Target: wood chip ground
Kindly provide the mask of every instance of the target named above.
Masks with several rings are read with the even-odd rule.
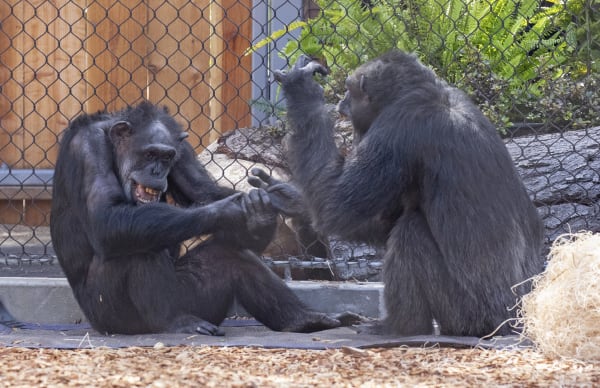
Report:
[[[533,350],[484,350],[480,349],[418,348],[365,349],[347,348],[328,350],[270,349],[246,347],[166,347],[158,344],[153,348],[132,348],[114,349],[102,348],[73,350],[0,348],[0,387],[84,386],[89,387],[343,387],[385,387],[389,386],[432,387],[514,387],[600,387],[600,365],[564,359],[550,359]]]

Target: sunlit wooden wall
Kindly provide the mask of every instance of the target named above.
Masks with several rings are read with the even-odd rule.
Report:
[[[0,0],[0,160],[3,165],[15,169],[53,168],[58,149],[59,136],[70,120],[82,112],[119,109],[144,99],[167,106],[177,119],[191,134],[189,139],[198,150],[214,141],[220,134],[231,129],[250,125],[251,117],[248,103],[251,97],[251,58],[242,54],[251,45],[251,0],[200,0],[86,1],[82,0],[22,1]],[[20,196],[0,199],[0,223],[46,224],[48,220],[49,195],[30,195],[25,192]]]

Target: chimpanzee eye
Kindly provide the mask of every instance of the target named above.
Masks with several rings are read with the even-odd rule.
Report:
[[[176,152],[175,150],[168,150],[163,152],[162,152],[160,156],[162,162],[167,163],[169,163],[175,158]]]
[[[156,155],[154,151],[146,151],[144,157],[145,155],[145,159],[149,161],[152,161],[156,159]]]

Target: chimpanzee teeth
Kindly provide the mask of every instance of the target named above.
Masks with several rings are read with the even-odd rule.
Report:
[[[145,187],[147,188],[144,188],[146,193],[153,195],[158,195],[159,193],[159,191],[149,188]]]
[[[153,199],[148,199],[141,197],[138,196],[137,199],[140,202],[145,204],[152,203],[158,201],[158,197],[152,198]]]

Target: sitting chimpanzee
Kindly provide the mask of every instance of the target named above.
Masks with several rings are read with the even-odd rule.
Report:
[[[81,308],[94,328],[103,333],[193,332],[205,334],[220,334],[219,326],[235,298],[257,319],[273,330],[306,332],[341,326],[341,320],[308,310],[286,285],[263,264],[257,255],[269,242],[275,230],[276,213],[263,189],[243,194],[216,185],[196,159],[192,147],[185,139],[187,135],[167,112],[149,103],[115,113],[102,113],[78,116],[64,133],[55,170],[51,220],[51,236],[58,258]],[[196,236],[201,242],[183,255],[179,255],[181,243]],[[353,314],[342,314],[339,318],[350,324]]]
[[[540,219],[496,130],[465,94],[439,79],[413,56],[399,51],[392,51],[358,68],[346,81],[347,92],[337,109],[352,120],[355,132],[353,152],[344,159],[334,144],[332,119],[324,106],[322,89],[313,78],[314,73],[328,73],[323,66],[303,56],[289,73],[275,71],[275,79],[281,84],[287,103],[287,113],[291,129],[287,155],[294,179],[309,206],[311,217],[318,232],[385,246],[384,283],[387,318],[373,330],[402,334],[428,334],[432,332],[432,318],[440,324],[442,334],[483,336],[490,333],[504,321],[514,316],[515,295],[510,288],[542,270],[543,261],[541,257],[542,228]],[[285,198],[293,198],[288,186],[282,186],[258,172],[274,203],[285,211]],[[509,333],[511,328],[505,324],[498,333]],[[526,292],[526,287],[521,287],[516,293]]]

